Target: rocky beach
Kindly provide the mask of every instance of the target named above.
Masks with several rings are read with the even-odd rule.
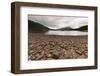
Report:
[[[56,35],[46,35],[39,33],[30,33],[29,31],[28,36],[28,60],[48,60],[57,59],[55,60],[60,59],[77,59],[88,58],[88,37],[87,35],[83,36],[64,36],[58,35],[60,36]]]

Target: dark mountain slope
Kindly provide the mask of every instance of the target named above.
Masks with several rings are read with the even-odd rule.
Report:
[[[84,30],[88,30],[88,26],[86,25],[87,26],[82,26],[82,27],[75,29],[78,30],[83,31]]]
[[[28,31],[31,32],[45,32],[49,30],[50,29],[41,24],[30,20],[28,20]]]

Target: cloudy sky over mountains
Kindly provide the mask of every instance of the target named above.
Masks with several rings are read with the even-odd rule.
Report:
[[[51,29],[58,29],[66,27],[70,27],[74,29],[75,28],[77,28],[88,25],[88,18],[86,17],[81,17],[67,16],[50,16],[36,15],[28,15],[28,20],[34,21],[39,23]]]

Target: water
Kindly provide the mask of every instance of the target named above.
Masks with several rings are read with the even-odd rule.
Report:
[[[75,36],[79,36],[88,35],[88,32],[76,31],[53,31],[51,30],[47,32],[44,34],[49,35],[62,35]]]

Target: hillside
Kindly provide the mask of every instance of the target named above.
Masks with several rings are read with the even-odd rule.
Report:
[[[49,30],[50,29],[41,24],[30,20],[28,20],[28,31],[31,32],[45,32]]]

